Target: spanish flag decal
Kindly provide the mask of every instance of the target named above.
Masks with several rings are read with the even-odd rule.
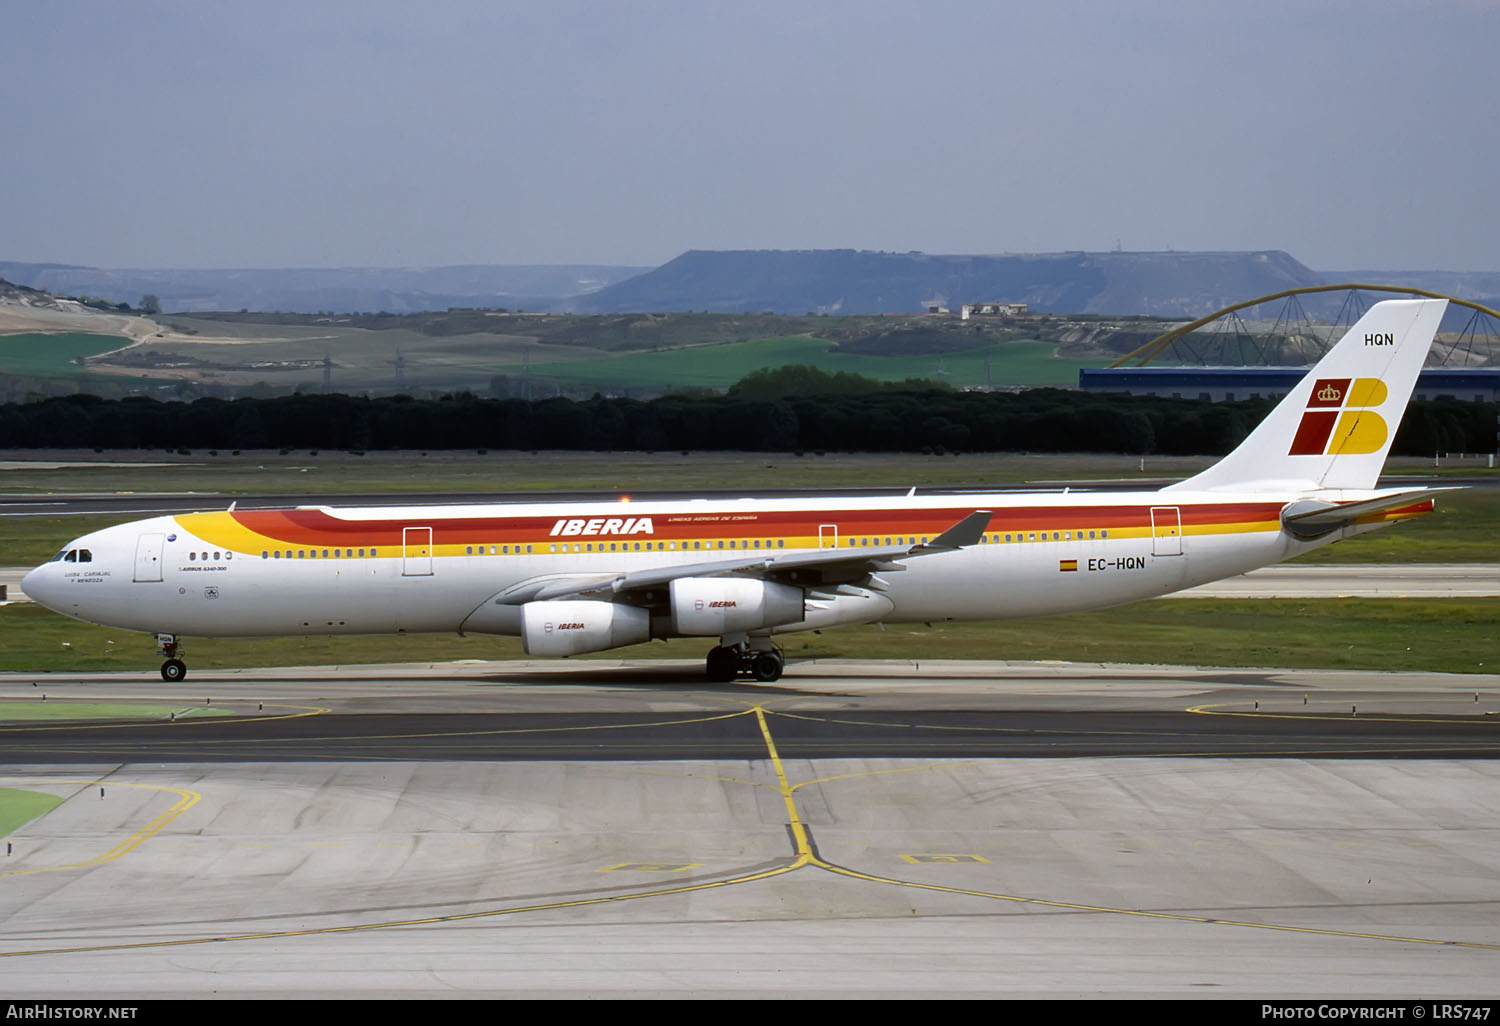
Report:
[[[1059,561],[1059,572],[1076,572],[1078,569],[1078,563],[1077,559],[1067,559]]]

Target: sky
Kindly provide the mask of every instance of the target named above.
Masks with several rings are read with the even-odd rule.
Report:
[[[474,263],[657,265],[689,249],[861,249],[962,254],[1086,250],[1284,250],[1314,269],[1500,270],[1499,0],[919,0],[430,0],[54,1],[7,6],[0,35],[0,259],[141,268],[428,266]]]

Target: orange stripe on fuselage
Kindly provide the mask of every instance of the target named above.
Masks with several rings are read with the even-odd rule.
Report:
[[[553,533],[560,522],[651,521],[651,530],[628,535],[619,530],[562,536],[567,541],[611,539],[686,541],[745,537],[818,538],[820,525],[835,525],[842,539],[858,536],[934,537],[974,511],[973,506],[926,509],[707,511],[672,511],[631,516],[632,511],[613,505],[595,515],[444,516],[442,508],[431,510],[432,516],[347,520],[320,509],[230,511],[178,516],[182,527],[216,544],[243,551],[290,546],[346,547],[401,546],[406,527],[432,527],[434,545],[539,543],[561,536]],[[1153,505],[1015,507],[996,510],[985,533],[1066,530],[1151,530]],[[1279,521],[1280,502],[1181,505],[1183,531],[1199,535],[1271,528]],[[1424,510],[1412,507],[1391,513],[1413,515]]]

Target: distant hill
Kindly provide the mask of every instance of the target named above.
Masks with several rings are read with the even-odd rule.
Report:
[[[426,268],[343,268],[219,270],[109,269],[70,265],[0,261],[0,278],[60,295],[87,296],[137,305],[145,294],[155,294],[166,312],[250,311],[304,314],[413,313],[479,308],[586,314],[710,313],[803,315],[915,314],[934,304],[957,311],[964,302],[1023,301],[1036,313],[1193,318],[1250,298],[1297,287],[1352,281],[1411,286],[1473,299],[1500,294],[1500,272],[1420,271],[1313,271],[1284,252],[1085,252],[1003,255],[939,255],[847,250],[690,251],[655,269],[613,265],[466,265]],[[1332,317],[1343,297],[1304,297],[1302,305],[1309,311]]]
[[[1197,316],[1245,298],[1303,285],[1322,284],[1323,278],[1283,252],[1211,253],[1074,253],[986,256],[937,255],[846,250],[796,251],[691,251],[656,269],[570,301],[564,309],[585,314],[693,310],[724,312],[772,311],[783,314],[913,313],[934,304],[957,310],[964,302],[1023,301],[1035,312],[1171,316]]]
[[[147,293],[157,295],[164,310],[183,313],[248,309],[265,312],[312,313],[383,312],[400,313],[443,310],[453,307],[502,307],[544,311],[562,298],[583,294],[649,270],[641,267],[605,265],[462,265],[428,268],[319,268],[183,270],[161,269],[109,269],[72,265],[0,261],[0,278],[60,295],[87,295],[135,305]]]

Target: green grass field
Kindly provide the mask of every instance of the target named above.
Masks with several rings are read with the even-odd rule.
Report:
[[[375,330],[343,324],[301,325],[238,324],[173,316],[168,323],[208,338],[237,338],[237,342],[148,340],[107,364],[131,382],[172,383],[188,375],[211,385],[246,388],[257,384],[283,390],[321,382],[324,356],[332,358],[331,379],[336,390],[389,392],[397,389],[396,357],[400,353],[404,385],[421,390],[468,390],[487,394],[493,376],[530,377],[534,396],[546,396],[549,384],[568,389],[656,392],[690,388],[724,389],[755,370],[802,362],[829,371],[846,371],[885,381],[925,378],[959,387],[988,385],[1076,386],[1079,367],[1101,366],[1108,361],[1057,359],[1055,342],[1010,341],[937,356],[874,356],[835,352],[833,341],[801,335],[717,342],[715,331],[702,328],[704,342],[693,342],[691,317],[660,348],[622,353],[589,345],[587,330],[580,339],[538,338],[500,332],[431,335],[408,329]],[[101,364],[87,368],[72,361],[121,348],[129,340],[114,336],[75,334],[0,336],[0,374],[97,379]]]
[[[62,803],[64,799],[58,796],[39,792],[8,788],[0,788],[0,836],[7,836],[27,823],[43,815]]]
[[[1035,341],[1014,341],[943,355],[903,356],[874,356],[837,352],[833,342],[803,335],[624,355],[561,363],[532,363],[532,377],[620,388],[667,391],[689,387],[725,389],[756,370],[804,363],[828,372],[849,372],[885,382],[919,378],[947,383],[955,387],[999,385],[1076,387],[1079,368],[1103,366],[1105,362],[1056,359],[1054,343]]]
[[[72,361],[117,349],[128,344],[128,339],[118,336],[77,333],[39,334],[0,334],[0,372],[27,375],[53,375],[83,372],[83,368]]]
[[[178,706],[162,704],[87,702],[39,698],[32,700],[5,699],[0,699],[0,723],[49,725],[55,723],[89,721],[162,721],[236,715],[244,711],[200,705]]]
[[[1007,622],[853,627],[780,638],[789,658],[999,659],[1177,664],[1215,666],[1271,666],[1493,673],[1500,664],[1500,599],[1418,601],[1349,599],[1321,601],[1263,600],[1158,600],[1102,611]],[[525,659],[518,639],[451,635],[395,637],[256,639],[186,639],[186,659],[194,671],[245,667]],[[42,685],[46,674],[127,669],[154,680],[158,663],[150,636],[77,623],[32,605],[0,607],[1,669],[37,674]],[[599,653],[592,658],[704,658],[709,639],[677,639]]]

